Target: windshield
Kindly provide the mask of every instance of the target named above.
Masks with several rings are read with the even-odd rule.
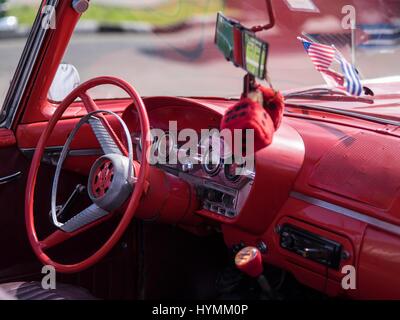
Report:
[[[219,10],[229,17],[239,20],[247,27],[268,23],[268,18],[265,0],[94,0],[82,17],[62,62],[74,65],[78,71],[82,82],[97,76],[112,75],[128,80],[144,96],[158,95],[238,97],[242,90],[242,79],[246,72],[226,61],[214,43],[216,15]],[[400,66],[398,62],[400,39],[400,6],[398,0],[272,0],[277,21],[273,29],[256,34],[270,44],[267,62],[268,75],[274,87],[281,90],[295,89],[323,84],[324,80],[311,61],[298,37],[305,37],[313,41],[335,46],[348,61],[354,62],[362,79],[367,79],[400,75]],[[95,98],[107,98],[124,96],[114,88],[102,87],[93,92]],[[26,0],[22,1],[25,7],[21,14],[27,16]],[[352,35],[352,25],[355,29]]]

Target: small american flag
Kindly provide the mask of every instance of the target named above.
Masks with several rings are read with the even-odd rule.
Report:
[[[321,44],[308,41],[300,37],[298,39],[302,42],[305,49],[314,65],[318,71],[326,70],[330,67],[335,58],[336,53],[336,49],[331,46]]]

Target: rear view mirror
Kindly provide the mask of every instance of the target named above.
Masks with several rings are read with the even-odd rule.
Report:
[[[80,78],[79,74],[77,70],[73,65],[69,64],[60,64],[48,93],[48,99],[55,102],[59,102],[63,101],[65,97],[77,87],[80,83]]]
[[[222,13],[218,13],[217,19],[215,39],[216,44],[227,60],[240,67],[255,77],[262,79],[266,79],[266,66],[268,51],[268,44],[255,36],[255,32],[246,28],[237,21],[225,17]]]

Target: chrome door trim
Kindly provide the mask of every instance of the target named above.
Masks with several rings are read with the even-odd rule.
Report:
[[[0,185],[3,185],[11,182],[18,179],[22,174],[22,172],[18,171],[20,172],[17,172],[8,176],[2,177],[0,177]]]

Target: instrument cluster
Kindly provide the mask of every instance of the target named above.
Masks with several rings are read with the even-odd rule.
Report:
[[[250,166],[247,162],[243,161],[239,162],[234,160],[232,154],[228,151],[222,138],[212,135],[206,137],[194,146],[188,146],[187,141],[183,142],[178,142],[175,136],[171,133],[167,131],[160,134],[155,135],[151,138],[152,144],[150,155],[152,165],[156,166],[169,173],[177,176],[191,184],[195,189],[201,204],[199,212],[205,214],[210,213],[219,215],[229,219],[233,219],[237,217],[246,200],[249,193],[255,177],[254,165]],[[133,142],[136,146],[137,159],[141,159],[141,137],[137,134],[132,134]]]

